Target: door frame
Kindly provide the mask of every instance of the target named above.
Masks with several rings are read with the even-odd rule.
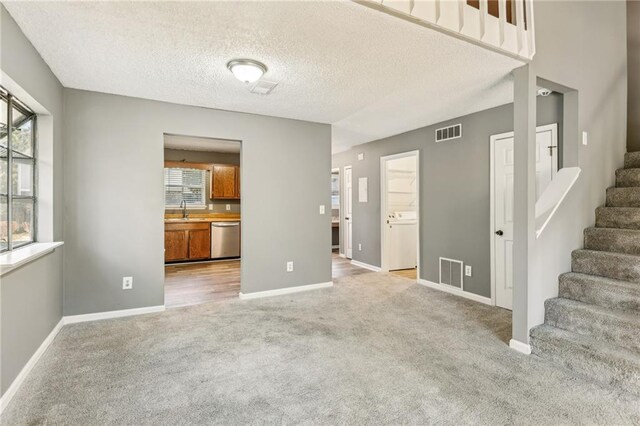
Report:
[[[495,192],[494,188],[495,184],[495,172],[494,168],[495,146],[495,142],[500,139],[510,138],[514,138],[514,131],[489,136],[490,138],[490,213],[490,268],[491,290],[491,305],[496,306],[495,253]],[[558,146],[558,135],[557,131],[558,127],[558,123],[552,123],[546,125],[536,126],[536,134],[548,130],[552,130],[553,143],[556,147],[556,158],[558,161],[558,170],[560,169],[559,158],[559,150],[562,148]],[[555,177],[557,171],[552,175]]]
[[[416,230],[417,234],[416,239],[417,248],[416,252],[417,260],[416,283],[420,280],[420,266],[421,262],[420,251],[420,228],[421,224],[420,215],[421,210],[420,205],[420,150],[414,150],[380,157],[380,222],[381,242],[380,246],[381,264],[381,271],[388,272],[387,260],[385,254],[386,239],[385,232],[387,200],[386,199],[387,186],[386,171],[386,161],[396,159],[410,157],[415,157],[416,165],[416,211],[417,225]]]
[[[346,222],[346,205],[347,207],[346,196],[347,192],[346,187],[346,180],[345,178],[347,169],[351,170],[351,199],[352,203],[351,212],[351,234],[350,239],[353,252],[353,169],[352,165],[343,166],[340,178],[341,180],[341,203],[342,201],[341,210],[341,229],[342,242],[339,257],[347,258],[346,238],[345,236],[349,229]]]
[[[342,217],[343,213],[342,212],[343,208],[342,193],[343,192],[342,185],[342,173],[341,168],[337,167],[331,169],[331,174],[337,173],[338,177],[338,187],[339,195],[338,193],[339,207],[339,217],[338,222],[339,226],[338,237],[338,254],[342,257],[341,249],[340,244],[342,228]],[[332,242],[332,251],[335,249]],[[331,204],[330,210],[333,210]]]

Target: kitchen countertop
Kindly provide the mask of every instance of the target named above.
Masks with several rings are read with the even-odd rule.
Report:
[[[234,222],[241,221],[240,215],[234,214],[190,214],[188,219],[183,219],[181,214],[166,214],[165,217],[165,223],[178,223],[201,222]]]

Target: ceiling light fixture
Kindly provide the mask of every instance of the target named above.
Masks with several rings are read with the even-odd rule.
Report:
[[[267,70],[267,68],[263,63],[249,59],[235,59],[237,60],[232,60],[227,63],[227,67],[234,75],[240,81],[247,83],[253,83],[260,79]]]

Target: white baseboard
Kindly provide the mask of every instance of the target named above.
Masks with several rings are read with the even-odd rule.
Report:
[[[28,375],[51,344],[58,333],[62,328],[65,322],[63,317],[44,340],[35,352],[27,362],[6,391],[0,399],[0,415],[1,415]]]
[[[355,260],[351,260],[351,262],[350,262],[352,265],[367,269],[376,272],[380,272],[381,270],[381,268],[379,267],[364,263],[364,262],[357,261]]]
[[[343,253],[339,253],[339,257],[342,258],[346,258],[346,255]]]
[[[430,288],[436,289],[442,291],[465,298],[481,303],[493,306],[491,298],[489,298],[465,291],[456,288],[422,279],[418,279],[417,282],[420,284]]]
[[[124,317],[159,312],[165,311],[165,305],[160,305],[156,306],[128,309],[87,314],[68,316],[63,318],[65,324],[71,324],[83,322],[100,320],[114,318]]]
[[[239,299],[244,300],[249,300],[254,299],[288,294],[329,287],[333,286],[333,282],[326,282],[324,283],[312,284],[271,290],[248,293],[239,292]]]
[[[528,355],[532,354],[531,353],[531,348],[529,344],[526,344],[516,340],[512,339],[511,339],[509,343],[510,348],[511,348],[519,352]]]

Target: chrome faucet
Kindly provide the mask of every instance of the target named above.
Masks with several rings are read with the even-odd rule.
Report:
[[[180,204],[180,207],[183,211],[183,219],[188,219],[189,215],[187,211],[187,204],[185,200],[182,200]]]

